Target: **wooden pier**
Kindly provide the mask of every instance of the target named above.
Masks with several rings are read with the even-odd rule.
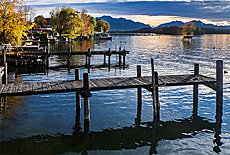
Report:
[[[119,62],[118,60],[119,66],[125,67],[125,58],[128,53],[129,55],[129,51],[126,51],[124,48],[122,51],[120,47],[119,50],[110,50],[110,48],[106,51],[92,51],[90,48],[86,51],[72,51],[72,50],[71,46],[67,51],[50,51],[50,47],[45,47],[43,50],[39,49],[31,51],[30,46],[29,46],[25,48],[29,50],[27,51],[20,51],[9,54],[7,53],[6,49],[2,50],[2,53],[0,61],[3,65],[4,62],[12,63],[16,65],[17,66],[24,66],[45,65],[48,69],[49,65],[49,57],[52,55],[66,55],[68,59],[67,60],[68,64],[70,63],[70,59],[72,55],[84,55],[85,57],[85,67],[89,68],[90,70],[90,64],[91,60],[90,59],[92,55],[103,55],[104,57],[104,66],[106,63],[106,57],[108,57],[108,63],[107,63],[110,69],[111,63],[111,56],[114,55],[119,56]],[[34,46],[32,47],[38,48],[38,46]]]
[[[152,76],[141,76],[141,66],[137,66],[137,76],[133,77],[102,78],[100,79],[89,79],[88,73],[83,73],[83,80],[79,80],[79,69],[75,69],[75,80],[65,81],[41,82],[22,83],[16,84],[0,84],[0,93],[1,97],[10,96],[17,96],[32,95],[54,93],[69,92],[76,91],[76,110],[80,112],[81,105],[80,100],[80,96],[84,98],[84,110],[85,108],[84,120],[89,123],[90,119],[89,102],[89,97],[92,97],[91,91],[118,89],[137,88],[138,92],[138,107],[141,108],[141,100],[142,96],[141,93],[141,89],[144,88],[152,92],[153,100],[153,106],[154,116],[159,118],[160,114],[160,109],[159,94],[158,87],[173,86],[194,85],[193,89],[194,113],[198,112],[197,111],[198,105],[198,85],[201,84],[207,86],[216,91],[216,107],[217,111],[222,111],[223,107],[223,61],[219,60],[216,61],[216,79],[204,76],[199,74],[199,65],[197,64],[194,65],[194,74],[184,75],[176,75],[158,76],[158,73],[154,71],[154,64],[152,58],[151,62],[152,66]]]

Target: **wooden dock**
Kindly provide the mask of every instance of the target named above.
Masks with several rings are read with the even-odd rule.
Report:
[[[59,93],[64,92],[79,91],[77,90],[83,91],[83,80],[73,80],[69,81],[63,81],[41,82],[20,83],[16,84],[13,83],[9,84],[0,84],[0,96],[14,96],[29,95],[33,95],[53,93]],[[152,85],[152,76],[143,76],[141,77],[120,77],[114,78],[92,79],[89,80],[89,85],[90,91],[106,90],[119,89],[123,89],[143,87],[150,90]],[[158,76],[158,87],[167,86],[179,86],[183,85],[206,84],[216,84],[216,79],[200,75],[170,75],[166,76]]]
[[[153,111],[154,119],[159,119],[160,115],[160,110],[159,93],[158,88],[161,87],[172,86],[176,86],[193,85],[193,114],[197,115],[198,107],[198,85],[202,84],[216,91],[216,117],[220,118],[222,117],[223,103],[223,60],[216,60],[216,79],[199,74],[199,64],[194,64],[194,74],[184,75],[176,75],[158,76],[158,73],[154,71],[154,63],[152,58],[151,60],[152,72],[152,76],[141,76],[141,66],[137,65],[137,76],[133,77],[121,77],[111,78],[89,79],[88,73],[83,73],[83,80],[79,80],[79,69],[75,69],[75,80],[63,81],[41,82],[22,83],[16,84],[13,83],[9,84],[0,84],[1,105],[4,105],[4,100],[6,96],[17,96],[32,95],[53,93],[72,92],[76,92],[76,122],[80,122],[81,97],[85,98],[84,99],[84,130],[89,130],[90,114],[90,108],[89,97],[92,97],[91,91],[121,89],[137,88],[137,110],[140,112],[142,108],[142,88],[146,89],[152,93],[153,105]]]
[[[38,46],[31,46],[26,46],[25,50],[14,52],[10,54],[7,53],[6,49],[2,49],[2,55],[0,55],[0,63],[9,62],[7,63],[15,64],[16,66],[20,65],[25,66],[29,65],[33,66],[38,65],[45,65],[48,69],[49,65],[49,57],[52,55],[66,55],[68,59],[67,58],[68,65],[70,62],[70,57],[73,55],[84,55],[85,57],[85,67],[90,68],[90,59],[92,55],[103,55],[104,57],[104,64],[106,64],[106,57],[108,57],[108,65],[110,68],[110,64],[111,56],[114,55],[119,56],[119,66],[123,65],[124,67],[125,65],[125,58],[128,53],[129,55],[129,51],[126,51],[124,48],[122,51],[120,47],[119,50],[110,50],[110,48],[106,51],[92,51],[90,48],[86,51],[72,51],[72,47],[69,47],[68,51],[50,51],[49,45],[48,43],[48,48],[46,47],[43,49],[39,49]],[[27,48],[28,51],[26,51]],[[35,48],[36,50],[33,49]],[[122,59],[123,56],[123,61]]]

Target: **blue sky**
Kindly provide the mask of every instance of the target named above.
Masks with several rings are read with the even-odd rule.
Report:
[[[121,17],[132,20],[137,21],[154,26],[167,22],[178,20],[185,22],[193,20],[200,20],[206,23],[211,23],[219,25],[224,24],[230,25],[230,0],[215,1],[211,0],[208,1],[204,0],[194,0],[196,1],[189,0],[179,1],[165,0],[153,1],[149,0],[145,1],[139,0],[140,1],[132,0],[57,0],[53,1],[43,0],[24,0],[26,5],[30,5],[37,11],[37,15],[42,15],[49,18],[49,12],[56,7],[69,6],[80,11],[83,9],[87,9],[89,14],[95,17],[99,17],[103,15],[109,15],[115,18]]]

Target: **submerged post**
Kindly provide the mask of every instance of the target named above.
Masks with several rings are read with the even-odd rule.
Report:
[[[216,117],[220,117],[220,118],[222,117],[223,103],[223,61],[221,60],[217,60],[216,63],[216,83],[218,90],[216,92]]]
[[[198,84],[194,84],[193,87],[193,114],[197,115],[198,107]],[[195,63],[194,66],[194,75],[198,75],[199,73],[199,64]]]

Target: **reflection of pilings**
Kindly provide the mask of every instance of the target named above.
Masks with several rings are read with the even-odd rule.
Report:
[[[160,122],[159,117],[154,117],[153,123],[153,127],[152,134],[153,135],[151,145],[149,152],[150,155],[153,154],[157,154],[157,150],[156,149],[158,141],[158,129],[160,126]]]
[[[184,138],[188,138],[192,137],[197,134],[210,132],[212,134],[215,123],[210,122],[205,118],[197,116],[196,121],[195,121],[190,117],[181,119],[163,122],[158,121],[150,122],[142,122],[141,128],[140,126],[134,127],[132,126],[119,129],[105,129],[101,131],[97,132],[92,131],[88,134],[89,140],[88,138],[84,139],[84,136],[87,136],[87,131],[83,133],[82,132],[72,133],[75,135],[69,135],[61,134],[56,136],[54,135],[35,135],[31,137],[22,138],[14,139],[11,141],[5,141],[1,142],[1,151],[5,154],[18,154],[17,150],[18,151],[23,151],[23,154],[45,154],[48,152],[51,154],[63,154],[69,152],[79,153],[83,151],[86,152],[89,150],[113,150],[132,149],[136,149],[145,146],[151,146],[149,152],[152,153],[156,150],[157,145],[159,141],[168,140],[174,140]],[[184,133],[193,133],[191,134],[182,134]],[[13,148],[15,149],[8,149]]]
[[[196,116],[198,109],[198,84],[194,84],[193,89],[193,114],[195,114]],[[199,73],[199,64],[195,64],[194,67],[194,75],[198,75]]]

